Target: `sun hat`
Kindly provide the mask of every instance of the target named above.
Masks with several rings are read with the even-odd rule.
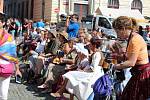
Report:
[[[50,28],[48,27],[43,28],[47,31],[50,31]]]
[[[64,31],[60,32],[59,31],[59,35],[62,35],[67,41],[68,39],[68,33]]]
[[[84,44],[82,43],[75,43],[77,44],[73,46],[77,52],[79,52],[85,55],[86,56],[88,56],[89,55],[88,50],[84,48]]]
[[[88,50],[82,47],[81,49],[80,47],[80,52],[86,56],[88,57],[89,53]]]
[[[88,57],[89,53],[87,49],[85,49],[85,48],[81,50],[81,53]]]
[[[75,43],[77,44],[73,45],[73,48],[76,49],[77,52],[83,49],[81,48],[84,48],[84,44],[82,43]]]
[[[55,39],[58,33],[56,32],[58,31],[52,30],[47,31],[52,34]]]
[[[41,31],[45,31],[46,30],[42,27],[37,28],[41,30]]]

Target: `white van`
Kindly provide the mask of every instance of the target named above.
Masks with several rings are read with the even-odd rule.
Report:
[[[95,30],[93,29],[98,30],[104,32],[105,34],[111,36],[115,38],[117,38],[117,34],[116,33],[112,27],[112,20],[114,19],[110,18],[109,18],[105,16],[100,15],[96,15],[95,17],[92,15],[88,15],[90,16],[87,16],[81,20],[82,24],[81,24],[83,28],[87,28],[89,31]]]

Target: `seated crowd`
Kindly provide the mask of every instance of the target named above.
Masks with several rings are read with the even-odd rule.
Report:
[[[33,31],[29,34],[26,32],[23,33],[23,40],[18,45],[18,55],[20,55],[20,51],[22,51],[21,61],[22,61],[29,66],[28,76],[26,79],[29,84],[36,84],[38,89],[40,89],[42,93],[51,93],[51,96],[58,97],[64,96],[63,95],[63,93],[67,91],[68,92],[72,94],[71,97],[72,99],[74,95],[80,100],[87,100],[87,99],[93,91],[92,86],[97,79],[102,76],[109,66],[107,62],[104,61],[104,56],[103,52],[110,50],[115,54],[115,52],[122,54],[123,51],[124,53],[124,47],[121,47],[120,43],[119,43],[114,40],[109,39],[105,34],[94,30],[91,34],[87,33],[85,29],[80,29],[78,33],[78,37],[76,38],[68,39],[68,35],[65,31],[58,32],[54,30],[51,30],[47,28],[37,28],[34,33]],[[114,42],[113,46],[110,45]],[[52,93],[55,92],[57,93]]]

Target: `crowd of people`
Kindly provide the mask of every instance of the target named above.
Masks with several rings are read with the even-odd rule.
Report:
[[[92,87],[96,80],[104,75],[109,69],[109,62],[106,61],[111,58],[111,63],[114,63],[113,70],[119,70],[117,79],[121,85],[125,88],[117,93],[117,100],[145,100],[150,98],[150,88],[148,84],[150,84],[150,66],[148,57],[147,46],[144,40],[138,33],[138,28],[136,21],[132,18],[124,16],[119,17],[113,21],[113,25],[118,37],[117,39],[111,39],[111,37],[104,33],[98,30],[93,30],[90,34],[85,28],[81,28],[78,23],[78,15],[74,14],[67,17],[65,26],[64,30],[57,29],[57,24],[55,23],[50,24],[41,20],[35,22],[26,19],[22,22],[17,19],[8,19],[5,23],[1,22],[1,32],[0,34],[4,33],[3,30],[8,34],[11,34],[13,41],[14,39],[17,46],[16,51],[17,53],[15,57],[19,59],[19,61],[14,61],[5,59],[1,53],[1,48],[3,45],[0,40],[0,67],[3,64],[1,60],[12,63],[16,63],[16,75],[20,75],[22,78],[22,82],[26,80],[28,84],[33,84],[37,85],[37,88],[41,90],[42,93],[50,93],[51,96],[56,97],[63,97],[63,93],[67,92],[71,94],[70,96],[70,100],[73,100],[74,96],[76,96],[78,100],[88,100],[93,92],[93,88]],[[3,100],[7,100],[7,92],[4,92],[0,87],[0,97]],[[100,100],[105,97],[99,96],[94,96],[93,99],[96,100]],[[9,80],[6,85],[9,87],[10,75],[9,78],[3,78]],[[26,72],[25,69],[22,65],[25,65],[28,69]],[[1,39],[5,35],[0,35],[0,39]],[[9,50],[5,52],[9,52]]]

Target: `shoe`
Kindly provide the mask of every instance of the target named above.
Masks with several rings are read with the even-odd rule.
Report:
[[[42,89],[44,89],[48,88],[48,86],[44,84],[41,85],[36,88]]]
[[[51,96],[57,98],[62,97],[64,96],[59,93],[50,93]]]
[[[52,91],[52,89],[48,89],[50,88],[46,89],[40,92],[43,93],[51,93]]]

